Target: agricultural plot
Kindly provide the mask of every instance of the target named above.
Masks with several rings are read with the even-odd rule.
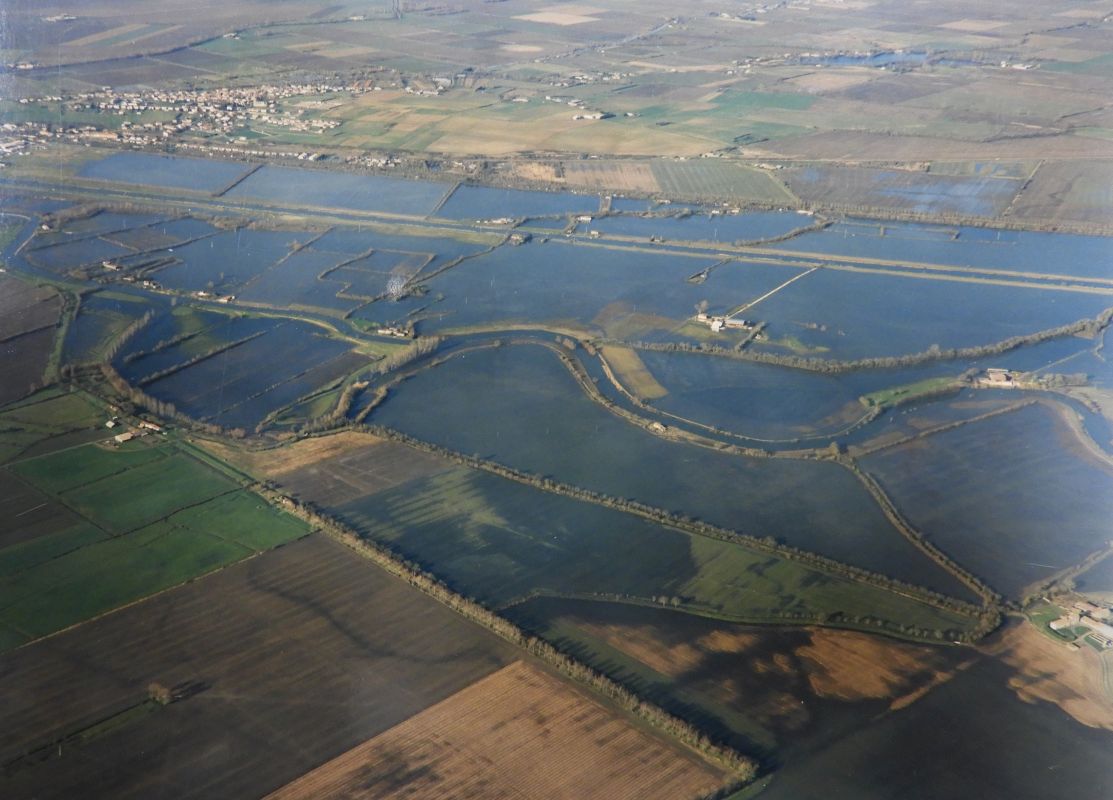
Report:
[[[807,167],[779,172],[797,196],[810,203],[861,208],[895,208],[914,212],[989,217],[1001,215],[1021,187],[1021,181],[995,178],[963,178],[908,171],[837,167]]]
[[[93,439],[106,438],[102,427],[105,417],[103,410],[82,395],[60,393],[53,390],[46,390],[0,411],[0,427],[4,428],[0,440],[0,462],[7,462],[19,456],[29,456],[48,452]]]
[[[451,219],[469,220],[514,219],[526,217],[563,216],[583,214],[593,214],[599,210],[599,196],[564,193],[528,191],[477,186],[462,185],[455,190],[441,208],[436,212],[436,216]]]
[[[70,241],[26,251],[23,256],[29,263],[36,267],[57,275],[63,275],[82,266],[99,266],[105,261],[113,261],[135,253],[132,249],[106,240],[102,238],[89,237],[74,241]]]
[[[806,233],[772,247],[793,254],[812,253],[833,258],[874,259],[895,264],[924,264],[939,267],[970,267],[999,271],[1004,274],[992,277],[1018,277],[1054,279],[1070,284],[1072,278],[1082,279],[1107,278],[1113,268],[1113,254],[1105,237],[1030,231],[1016,231],[857,220],[845,220],[832,225],[823,231]]]
[[[557,797],[678,800],[703,797],[729,782],[726,774],[630,725],[613,710],[535,667],[519,660],[268,795],[267,800],[386,800],[390,798],[466,798],[540,800]],[[395,776],[400,772],[412,778],[402,783]]]
[[[148,376],[144,389],[154,397],[173,404],[178,410],[194,418],[215,422],[226,427],[253,428],[271,413],[368,364],[371,359],[354,351],[351,343],[324,336],[316,326],[296,321],[275,322],[268,320],[263,334],[224,340],[230,345],[208,357],[198,356],[182,362],[168,374]]]
[[[106,234],[104,238],[143,253],[169,248],[179,244],[209,236],[217,232],[216,228],[204,221],[192,218],[182,218],[173,220],[160,222],[144,226],[136,226],[116,233]]]
[[[660,438],[621,420],[589,400],[561,363],[525,345],[470,353],[404,381],[368,420],[460,452],[478,454],[513,467],[611,495],[634,499],[759,537],[770,536],[799,547],[949,593],[959,593],[963,589],[898,535],[851,474],[832,463],[743,458]]]
[[[188,306],[176,306],[168,313],[158,314],[125,344],[114,363],[119,372],[129,381],[141,386],[156,379],[158,375],[186,367],[196,359],[206,354],[273,331],[281,327],[281,320],[271,318],[211,312]]]
[[[927,277],[920,274],[880,274],[819,269],[747,309],[746,315],[769,323],[760,346],[786,352],[836,359],[883,357],[927,351],[934,345],[943,350],[981,346],[1092,318],[1113,304],[1113,291],[1103,289],[1097,292],[1056,291],[1054,287],[1021,287]]]
[[[46,327],[53,327],[57,322],[61,306],[60,297],[54,289],[44,286],[40,286],[3,274],[0,278],[0,345],[5,344],[18,337]]]
[[[652,172],[663,196],[687,199],[722,198],[739,202],[792,204],[795,200],[791,193],[778,181],[765,171],[734,163],[711,160],[690,161],[656,160],[651,163]]]
[[[497,608],[512,605],[537,593],[568,597],[618,597],[626,602],[657,605],[662,597],[681,610],[725,619],[759,621],[786,619],[838,619],[851,626],[870,616],[881,619],[890,630],[962,630],[970,620],[867,586],[719,540],[689,535],[624,512],[541,491],[492,475],[456,468],[334,506],[329,509],[365,536],[387,545],[444,578],[461,591]]]
[[[996,589],[1011,597],[1022,597],[1026,587],[1076,563],[1107,545],[1109,537],[1108,521],[1113,511],[1113,469],[1088,453],[1051,408],[1032,406],[864,458],[863,468],[877,476],[900,509],[935,544]]]
[[[255,172],[224,195],[229,200],[239,198],[259,200],[273,204],[293,204],[299,207],[324,207],[383,213],[395,215],[424,216],[431,213],[451,187],[447,184],[428,181],[416,181],[385,177],[266,166]]]
[[[441,459],[418,452],[408,447],[369,435],[340,433],[296,443],[248,459],[242,466],[253,474],[275,480],[294,496],[330,509],[453,469],[450,465]]]
[[[666,391],[652,403],[654,408],[680,418],[723,429],[752,439],[783,443],[835,435],[862,420],[867,411],[858,399],[868,391],[906,382],[905,372],[863,373],[828,375],[748,362],[689,353],[641,352],[641,358],[648,370]],[[906,377],[913,378],[921,373],[910,371]]]
[[[521,627],[552,642],[664,707],[694,715],[702,727],[774,767],[812,749],[833,732],[865,726],[880,713],[905,704],[936,681],[945,678],[967,655],[847,631],[738,625],[679,614],[674,611],[597,601],[536,598],[507,611]]]
[[[310,536],[34,645],[0,656],[12,700],[0,710],[0,757],[5,763],[34,752],[0,781],[8,796],[68,797],[107,793],[118,798],[142,798],[153,792],[170,797],[242,798],[262,796],[452,695],[514,660],[510,646],[328,539]],[[153,680],[185,698],[128,724],[66,743],[59,758],[54,743],[143,701]]]
[[[1053,222],[1086,222],[1108,224],[1113,197],[1110,187],[1113,183],[1113,166],[1106,162],[1087,161],[1083,162],[1063,162],[1041,165],[1011,210],[1011,215],[1017,218]]]
[[[64,361],[70,363],[92,362],[100,360],[107,347],[132,323],[152,307],[145,298],[137,295],[99,292],[83,296],[77,315],[70,324],[63,347]]]
[[[161,188],[209,193],[218,193],[248,171],[249,167],[242,163],[204,159],[187,158],[136,152],[124,152],[113,154],[97,161],[88,162],[77,173],[77,177],[115,182],[153,186]]]
[[[712,272],[702,286],[687,279],[717,263],[707,257],[654,252],[646,249],[601,247],[552,241],[503,248],[450,269],[429,282],[432,298],[424,298],[419,332],[463,331],[506,324],[573,327],[623,339],[678,338],[673,332],[692,316],[698,303],[714,297],[713,313],[756,298],[802,271],[794,267],[738,262]]]
[[[295,245],[306,241],[315,235],[307,232],[247,230],[222,232],[175,249],[165,254],[175,262],[157,270],[152,277],[161,285],[172,289],[195,291],[216,289],[223,292],[235,292],[255,279],[269,267],[291,254]]]
[[[260,303],[269,307],[288,308],[318,308],[342,314],[350,311],[360,305],[360,301],[340,299],[337,294],[340,288],[322,280],[322,276],[334,270],[342,263],[351,259],[343,255],[318,251],[310,247],[304,247],[284,258],[242,291],[239,296],[244,302]]]
[[[55,328],[49,327],[11,337],[5,340],[0,340],[0,372],[5,377],[0,385],[0,404],[9,403],[29,394],[39,386],[55,343]]]
[[[1112,742],[1108,731],[1084,726],[1044,702],[1021,702],[1007,685],[1011,680],[1023,682],[1025,678],[998,663],[986,660],[962,672],[903,710],[886,714],[855,730],[832,735],[829,745],[785,764],[761,796],[770,800],[796,800],[844,795],[853,797],[896,796],[917,800],[997,794],[1019,800],[1040,800],[1065,794],[1097,800],[1110,788],[1108,767],[1103,757]],[[1049,770],[1048,764],[1061,764],[1061,769]],[[1031,736],[1033,730],[1043,731],[1043,735]]]
[[[592,221],[590,228],[608,236],[615,235],[645,239],[653,237],[669,240],[733,243],[742,241],[753,242],[781,237],[812,224],[810,218],[791,212],[759,212],[736,215],[723,215],[717,212],[714,216],[701,214],[678,217],[632,217],[614,216]]]
[[[0,623],[7,634],[7,647],[46,635],[305,534],[305,524],[275,510],[257,496],[240,489],[240,483],[174,445],[140,442],[117,447],[95,443],[21,460],[9,466],[0,482],[16,493],[14,501],[24,506],[41,496],[43,502],[22,512],[35,527],[33,537],[21,530],[16,541],[0,550]]]

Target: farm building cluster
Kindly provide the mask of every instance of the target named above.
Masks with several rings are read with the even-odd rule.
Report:
[[[1110,611],[1096,604],[1086,601],[1081,601],[1073,604],[1067,615],[1049,623],[1049,627],[1055,631],[1083,628],[1088,631],[1084,636],[1091,639],[1103,649],[1113,648],[1113,625],[1109,624],[1110,616]]]

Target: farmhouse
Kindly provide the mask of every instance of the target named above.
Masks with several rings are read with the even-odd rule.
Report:
[[[1091,602],[1080,601],[1073,604],[1071,611],[1066,616],[1053,621],[1048,625],[1051,629],[1056,631],[1078,627],[1084,628],[1088,630],[1087,636],[1095,641],[1103,648],[1113,648],[1113,626],[1104,621],[1108,618],[1108,610]]]
[[[115,436],[114,439],[115,443],[119,444],[123,444],[135,438],[135,434],[129,431],[129,432],[122,433]]]

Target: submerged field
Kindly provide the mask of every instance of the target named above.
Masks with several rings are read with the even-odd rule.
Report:
[[[810,461],[760,460],[725,454],[661,438],[635,428],[591,402],[557,359],[532,347],[507,347],[464,354],[402,383],[368,420],[422,439],[606,494],[634,499],[759,537],[767,536],[838,559],[947,592],[962,592],[945,574],[913,550],[890,525],[850,473],[833,464]]]
[[[1025,588],[1109,545],[1109,519],[1113,512],[1113,470],[1107,461],[1088,453],[1053,408],[1036,405],[882,452],[864,459],[863,466],[876,475],[911,520],[936,544],[1000,591],[1012,597],[1022,596]]]

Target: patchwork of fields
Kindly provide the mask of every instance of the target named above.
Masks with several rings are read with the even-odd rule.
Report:
[[[0,484],[14,513],[0,526],[0,621],[3,647],[10,648],[38,639],[306,534],[309,529],[299,521],[275,510],[259,496],[243,488],[243,480],[175,442],[161,441],[158,435],[117,445],[105,430],[98,441],[73,445],[39,455],[19,455],[0,468]],[[44,427],[59,430],[60,417],[104,421],[96,406],[65,395],[7,412],[5,421],[20,424],[31,412],[42,416]],[[18,447],[20,437],[5,437],[8,443]],[[25,431],[30,436],[37,432],[33,423]],[[87,408],[66,408],[83,402]]]
[[[853,763],[883,726],[901,743],[922,735],[940,696],[978,698],[1001,725],[1036,720],[1015,697],[1048,699],[1069,713],[1082,702],[1104,703],[1100,681],[1054,685],[1055,659],[1029,663],[996,639],[1004,613],[1047,591],[1107,598],[1111,422],[1105,347],[1113,300],[1106,238],[801,214],[778,205],[886,205],[966,216],[1040,214],[1035,193],[1070,178],[1025,160],[935,168],[745,167],[713,159],[561,162],[564,186],[601,190],[609,172],[640,186],[641,198],[494,187],[123,152],[75,163],[73,200],[48,200],[21,186],[25,222],[7,227],[0,296],[0,432],[0,667],[19,700],[0,709],[0,795],[230,797],[702,797],[735,780],[709,745],[723,743],[785,780],[770,791],[811,796],[827,785],[794,765],[825,762],[837,748]],[[723,93],[688,99],[788,141],[782,117],[833,110],[790,92]],[[1107,741],[1065,718],[1054,730],[1086,755]],[[768,210],[678,201],[700,191],[752,197]],[[647,112],[671,136],[689,122]],[[1080,783],[1103,780],[1072,753]],[[1020,769],[1009,787],[1046,786]],[[270,48],[253,35],[223,46]],[[691,92],[680,70],[667,91]]]

